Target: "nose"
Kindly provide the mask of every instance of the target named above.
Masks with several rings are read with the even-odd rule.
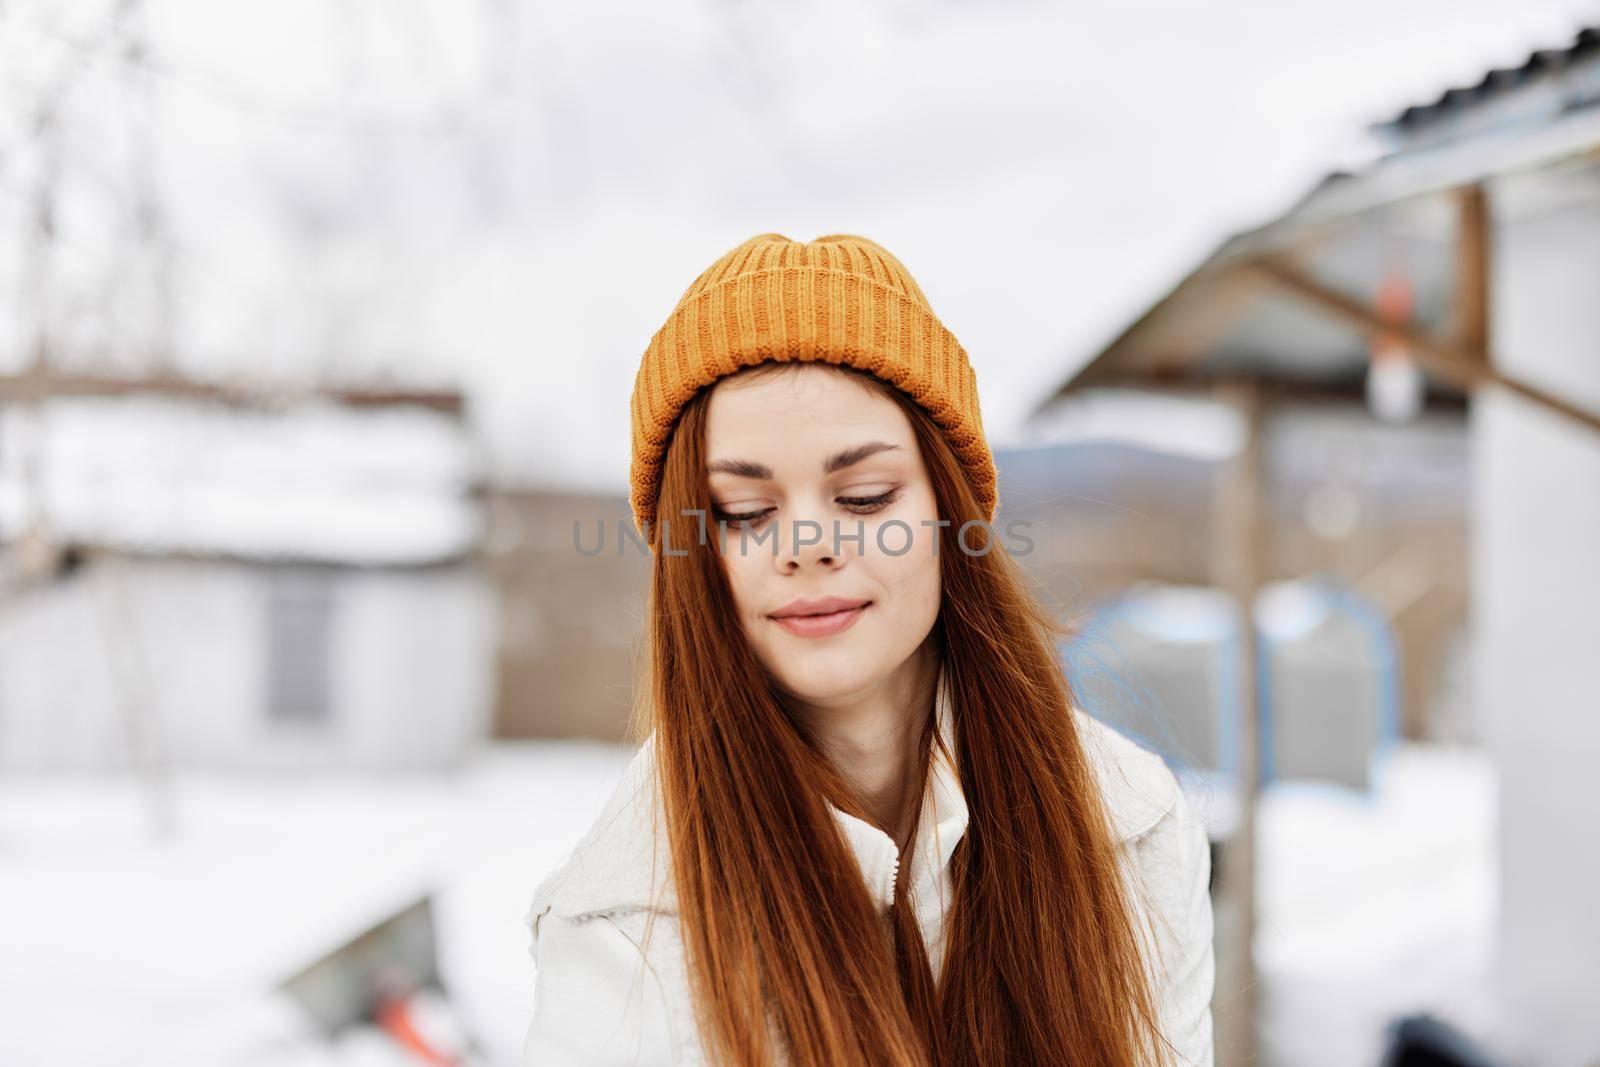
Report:
[[[777,552],[774,558],[775,567],[781,574],[793,574],[806,570],[836,570],[844,565],[845,559],[842,549],[842,538],[836,539],[829,524],[816,520],[794,519],[781,525]]]

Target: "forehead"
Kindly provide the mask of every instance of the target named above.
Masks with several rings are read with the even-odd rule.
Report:
[[[734,453],[762,447],[781,447],[784,452],[809,455],[855,443],[867,437],[909,446],[915,438],[909,421],[898,404],[848,373],[827,366],[806,364],[756,376],[733,375],[718,382],[711,392],[707,411],[706,446],[710,458],[758,458]]]

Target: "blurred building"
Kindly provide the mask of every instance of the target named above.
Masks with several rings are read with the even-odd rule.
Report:
[[[1471,485],[1468,443],[1462,408],[1458,400],[1405,424],[1375,423],[1359,406],[1315,405],[1269,422],[1262,480],[1270,559],[1264,562],[1266,581],[1314,578],[1379,608],[1406,670],[1395,672],[1398,725],[1406,738],[1473,740],[1480,728],[1459,698],[1459,646],[1467,635],[1467,527]],[[1204,396],[1181,397],[1120,391],[1076,394],[1052,404],[1013,446],[996,450],[1003,493],[1001,524],[1022,521],[1031,544],[1018,558],[1066,615],[1090,615],[1137,583],[1191,587],[1213,585],[1234,538],[1222,502],[1243,429],[1229,406]],[[1180,684],[1169,702],[1149,713],[1151,729],[1208,730],[1206,723],[1179,721],[1209,714],[1183,706]]]
[[[15,388],[0,407],[0,524],[8,586],[0,601],[0,771],[87,771],[139,767],[339,769],[447,766],[488,733],[493,696],[494,594],[479,565],[483,527],[478,450],[456,394],[320,394],[278,398],[227,393],[176,381],[57,379],[46,390]]]
[[[500,649],[495,733],[502,737],[587,737],[621,741],[627,734],[644,647],[643,623],[650,566],[650,555],[635,542],[618,541],[619,531],[632,531],[632,516],[625,496],[497,487],[488,496],[487,567],[500,592]]]
[[[1273,431],[1321,407],[1367,421],[1373,435],[1420,424],[1466,399],[1466,434],[1472,462],[1468,556],[1474,692],[1497,775],[1498,903],[1489,996],[1457,1019],[1518,1062],[1587,1065],[1600,1053],[1595,1005],[1600,1005],[1600,854],[1581,825],[1600,807],[1595,655],[1600,637],[1592,615],[1600,597],[1600,361],[1600,148],[1600,30],[1590,29],[1564,49],[1544,50],[1373,127],[1382,151],[1365,169],[1329,174],[1279,218],[1230,238],[1067,381],[1051,403],[1098,390],[1132,389],[1214,397],[1237,411],[1245,433],[1220,492],[1222,537],[1212,573],[1240,604],[1250,604],[1290,563],[1274,522]],[[1254,890],[1251,803],[1262,766],[1256,737],[1246,737],[1241,832],[1228,844],[1218,883],[1219,1063],[1254,1059],[1251,960]],[[1429,584],[1439,562],[1425,549],[1384,561],[1371,584],[1379,603],[1405,604]],[[1321,1053],[1314,1037],[1282,1033],[1278,1058],[1300,1064]],[[1253,641],[1240,645],[1246,707],[1260,705]]]

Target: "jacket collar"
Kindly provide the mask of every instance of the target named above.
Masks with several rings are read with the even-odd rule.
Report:
[[[569,918],[645,907],[672,914],[678,911],[665,822],[654,777],[655,733],[649,735],[592,826],[560,866],[537,887],[529,915],[537,934],[537,918],[549,909]],[[910,887],[921,900],[942,885],[942,876],[968,824],[969,814],[955,765],[936,749],[930,767],[929,782],[910,860],[903,865],[894,841],[881,829],[833,806],[832,811],[880,908],[887,908],[893,899],[896,879],[903,873],[914,879]],[[1161,759],[1082,710],[1074,708],[1075,722],[1105,799],[1118,840],[1127,843],[1147,831],[1171,807],[1178,794],[1176,781]],[[936,688],[936,729],[952,755],[957,755],[956,713],[946,672],[941,668]]]
[[[893,901],[897,878],[910,877],[912,890],[922,899],[936,886],[968,824],[969,812],[951,756],[957,755],[952,696],[946,672],[941,666],[936,685],[935,714],[937,732],[950,756],[936,746],[931,758],[927,788],[909,860],[902,858],[891,836],[876,826],[830,805],[832,813],[851,846],[873,899],[885,910]]]

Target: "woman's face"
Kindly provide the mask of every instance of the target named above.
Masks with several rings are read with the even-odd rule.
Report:
[[[802,364],[759,376],[736,374],[718,381],[710,395],[705,442],[714,519],[727,522],[725,535],[714,520],[707,526],[710,541],[724,537],[723,558],[743,626],[756,655],[782,688],[807,703],[822,704],[863,695],[907,663],[933,628],[940,601],[936,500],[909,419],[893,401],[872,391],[849,374],[823,365]],[[800,617],[829,607],[846,609]]]

